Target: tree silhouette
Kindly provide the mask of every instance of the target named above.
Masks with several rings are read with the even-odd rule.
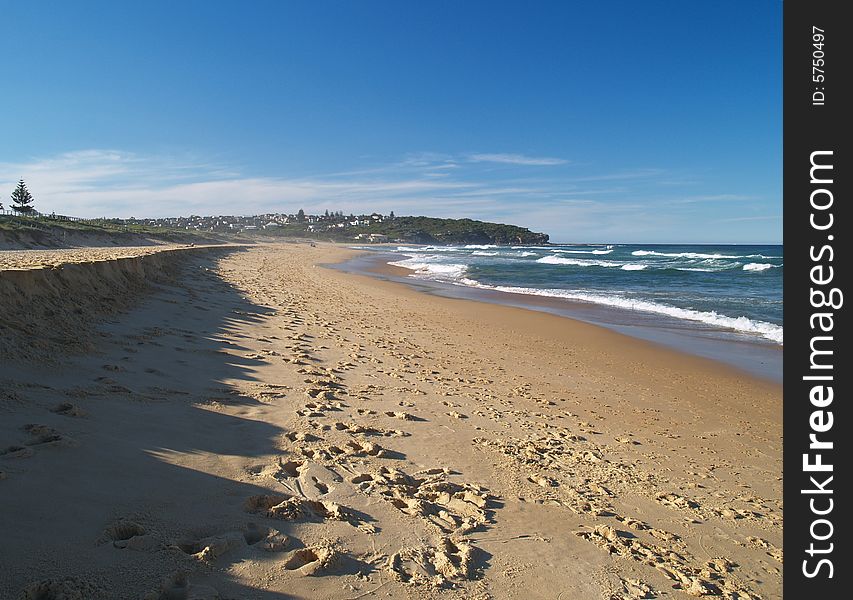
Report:
[[[29,213],[34,211],[32,205],[34,198],[27,189],[26,185],[23,179],[21,179],[12,194],[11,199],[13,203],[12,208],[14,210],[21,213]]]

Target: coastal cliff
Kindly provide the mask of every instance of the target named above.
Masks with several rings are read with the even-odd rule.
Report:
[[[418,217],[398,217],[365,227],[354,228],[348,232],[349,236],[371,236],[380,238],[385,237],[389,241],[424,244],[451,244],[542,245],[548,243],[549,237],[546,233],[533,232],[528,229],[520,226],[487,222],[469,219],[447,219],[416,216]]]

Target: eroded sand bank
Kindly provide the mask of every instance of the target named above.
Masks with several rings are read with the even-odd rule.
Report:
[[[128,313],[95,304],[84,306],[91,325],[77,324],[84,346],[57,339],[49,368],[34,357],[0,362],[0,597],[59,598],[602,598],[781,598],[781,389],[703,360],[680,355],[600,328],[541,313],[419,294],[402,286],[319,267],[349,253],[335,247],[285,245],[191,252],[144,292],[114,284],[120,294],[141,298]],[[17,341],[33,333],[15,322],[4,334]],[[60,314],[55,298],[39,307]],[[68,284],[67,301],[81,291]]]

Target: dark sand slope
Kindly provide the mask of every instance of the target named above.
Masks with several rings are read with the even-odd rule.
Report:
[[[248,249],[175,251],[138,277],[116,264],[84,267],[56,296],[38,296],[54,283],[0,271],[0,291],[5,302],[21,287],[63,334],[52,345],[52,363],[8,358],[32,334],[22,302],[5,324],[0,380],[0,597],[51,598],[593,598],[781,598],[781,389],[700,359],[687,357],[603,329],[541,313],[419,294],[404,287],[315,266],[346,257],[342,249],[289,244]],[[87,268],[111,271],[117,307],[104,306],[102,299]],[[69,322],[80,335],[68,336]]]

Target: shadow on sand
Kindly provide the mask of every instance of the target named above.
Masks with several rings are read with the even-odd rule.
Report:
[[[265,359],[253,357],[239,342],[247,325],[263,325],[276,308],[254,304],[215,273],[217,255],[189,257],[173,284],[157,284],[154,293],[132,311],[98,327],[101,338],[94,354],[69,358],[52,373],[43,373],[33,364],[5,370],[2,379],[13,383],[27,400],[4,414],[0,446],[28,443],[27,424],[37,422],[61,436],[50,443],[33,446],[30,458],[13,462],[0,456],[0,468],[10,474],[0,498],[0,564],[9,565],[6,588],[0,583],[0,595],[15,597],[35,580],[69,577],[102,583],[110,598],[182,598],[210,586],[223,598],[281,599],[292,596],[239,584],[228,568],[249,558],[280,570],[303,568],[307,557],[293,553],[304,545],[292,535],[293,524],[246,511],[247,499],[274,491],[275,480],[253,481],[245,466],[248,458],[263,464],[281,452],[278,440],[288,432],[257,417],[267,406],[261,399],[236,393],[233,382],[253,382],[263,388],[254,371]],[[346,556],[332,574],[367,572],[372,567]],[[211,544],[219,554],[211,561],[200,560],[196,552]],[[31,534],[49,529],[49,537]]]

